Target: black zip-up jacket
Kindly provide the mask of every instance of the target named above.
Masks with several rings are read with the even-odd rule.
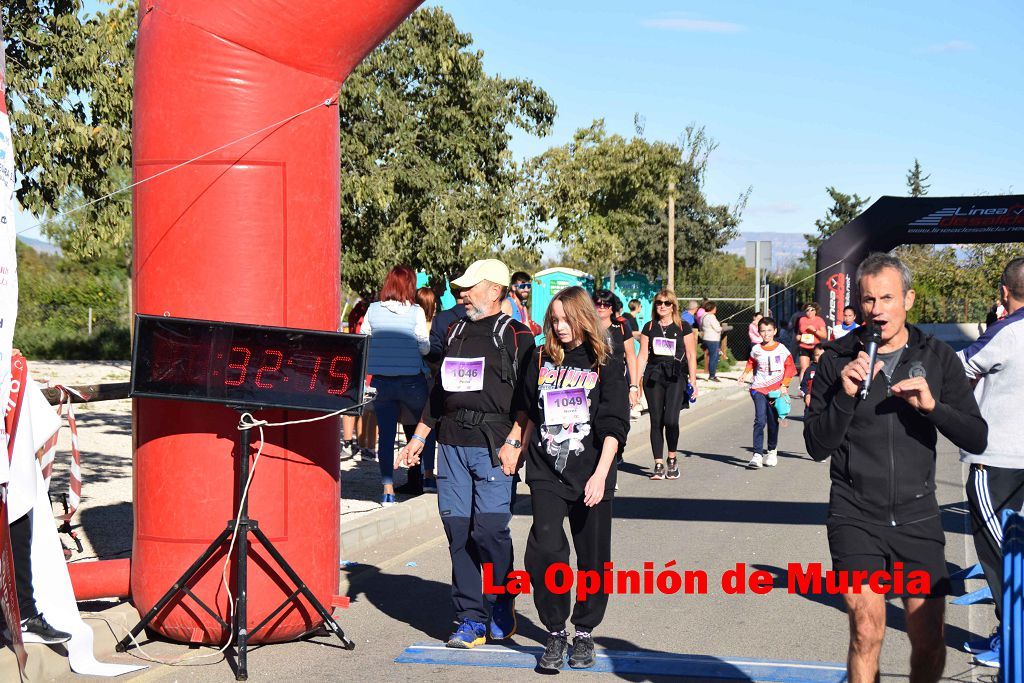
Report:
[[[826,346],[814,379],[810,405],[805,417],[804,436],[809,454],[819,462],[831,456],[831,489],[829,515],[854,518],[871,523],[894,526],[920,521],[940,514],[935,494],[935,467],[937,431],[968,452],[981,452],[986,447],[988,427],[981,415],[961,363],[948,345],[908,324],[909,339],[890,380],[881,371],[874,377],[868,398],[850,397],[842,389],[841,370],[863,350],[862,332],[850,334]],[[924,375],[937,405],[929,414],[920,413],[901,398],[891,395],[890,386],[910,377]]]

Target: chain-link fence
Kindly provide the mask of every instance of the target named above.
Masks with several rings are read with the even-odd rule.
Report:
[[[90,360],[112,360],[130,358],[130,313],[126,304],[91,306],[29,303],[19,305],[13,344],[29,357],[44,359]]]

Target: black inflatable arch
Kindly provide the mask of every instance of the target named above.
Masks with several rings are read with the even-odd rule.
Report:
[[[866,256],[874,252],[886,252],[902,244],[1002,243],[1024,241],[1024,195],[964,197],[923,197],[915,198],[883,196],[855,219],[835,232],[818,247],[817,254],[815,299],[823,308],[823,315],[831,325],[841,318],[843,308],[856,298],[856,284],[853,280],[857,267]]]

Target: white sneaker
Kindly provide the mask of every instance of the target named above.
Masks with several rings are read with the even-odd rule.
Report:
[[[642,416],[641,408],[638,406],[635,408],[630,410],[630,420],[633,421],[639,420]]]
[[[767,452],[764,459],[764,466],[769,467],[775,467],[777,464],[777,449],[772,449]]]
[[[755,453],[748,464],[748,468],[757,469],[762,468],[763,465],[762,456],[760,453]]]

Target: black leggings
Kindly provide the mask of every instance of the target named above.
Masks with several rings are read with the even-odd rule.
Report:
[[[656,460],[662,458],[664,442],[666,439],[670,456],[677,450],[679,433],[679,417],[685,394],[685,385],[683,381],[667,381],[661,376],[644,376],[644,392],[647,400],[651,425],[650,438],[653,455]]]

